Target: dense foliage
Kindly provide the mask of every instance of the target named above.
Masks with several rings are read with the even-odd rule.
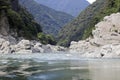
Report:
[[[50,44],[55,45],[56,43],[56,41],[52,35],[42,33],[38,33],[38,38],[42,44]]]
[[[58,32],[61,28],[61,27],[73,19],[74,18],[70,15],[62,12],[56,11],[52,9],[42,5],[38,3],[33,0],[19,0],[21,5],[27,9],[27,12],[28,10],[30,14],[31,13],[34,17],[37,22],[42,25],[43,32],[48,34],[52,34],[52,35],[56,36]]]
[[[1,12],[5,12],[4,13],[8,19],[8,20],[10,27],[10,32],[9,32],[12,36],[17,37],[15,38],[19,37],[23,37],[27,39],[38,39],[42,42],[40,43],[47,44],[51,44],[55,45],[56,43],[55,38],[54,40],[53,36],[49,35],[47,35],[43,33],[42,32],[41,26],[35,22],[33,16],[27,12],[23,7],[22,9],[20,5],[19,7],[18,0],[0,0],[0,14],[4,14]],[[13,34],[10,33],[11,32],[13,33],[17,33],[17,36]],[[1,16],[0,18],[2,18]]]
[[[95,25],[96,24],[104,18],[102,17],[104,17],[113,13],[120,12],[120,0],[97,0],[96,2],[91,5],[85,10],[82,12],[81,13],[75,20],[65,26],[59,33],[59,39],[58,37],[59,41],[58,44],[65,46],[69,46],[71,41],[77,41],[79,40],[89,38],[87,37],[92,36],[92,30],[94,29]]]
[[[10,30],[15,31],[18,35],[19,36],[29,39],[33,39],[37,38],[37,34],[38,32],[42,32],[40,25],[37,24],[34,20],[32,16],[24,9],[19,6],[17,2],[16,4],[17,0],[0,0],[0,12],[3,11],[4,11],[7,17],[8,17],[8,21],[10,25]],[[15,9],[17,10],[14,10]]]
[[[0,11],[2,9],[6,9],[10,8],[10,7],[9,3],[10,4],[9,0],[0,0]]]

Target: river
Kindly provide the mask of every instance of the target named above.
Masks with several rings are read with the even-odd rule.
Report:
[[[0,80],[120,80],[120,59],[98,59],[82,58],[77,54],[56,54],[27,54],[29,55],[23,54],[11,54],[9,55],[1,55],[0,58]]]

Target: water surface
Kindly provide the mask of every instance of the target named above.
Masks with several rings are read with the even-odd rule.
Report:
[[[80,58],[80,56],[78,55],[70,54],[72,55],[66,54],[41,54],[17,55],[13,54],[15,55],[1,55],[0,60],[0,80],[120,80],[120,59],[94,59]]]

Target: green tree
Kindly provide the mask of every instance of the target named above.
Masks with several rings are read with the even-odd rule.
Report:
[[[46,35],[43,33],[38,33],[38,38],[42,44],[47,44],[48,42],[46,40]]]
[[[10,8],[10,1],[8,0],[0,0],[0,11],[2,9],[6,9]]]
[[[56,41],[53,36],[50,36],[52,35],[42,33],[38,33],[38,38],[42,44],[50,44],[55,45],[56,43]]]
[[[46,35],[46,38],[49,44],[55,45],[56,43],[56,42],[55,38],[51,35],[47,34],[49,35]]]

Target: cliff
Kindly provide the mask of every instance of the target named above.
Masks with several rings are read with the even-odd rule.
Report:
[[[96,0],[96,2],[95,2],[89,6],[82,12],[81,12],[79,16],[71,22],[63,27],[59,33],[59,37],[58,38],[59,40],[58,44],[66,46],[69,46],[71,41],[76,41],[83,40],[89,37],[90,36],[92,36],[92,30],[95,28],[94,25],[101,21],[104,17],[113,13],[120,12],[120,1],[118,0]]]
[[[33,18],[25,9],[21,8],[18,2],[18,0],[0,0],[1,5],[0,6],[0,29],[1,35],[5,35],[6,36],[11,35],[17,38],[18,37],[23,37],[29,39],[35,39],[37,37],[37,33],[42,31],[40,25],[39,25],[35,22]]]
[[[102,21],[95,25],[95,30],[92,31],[92,33],[93,37],[89,37],[88,39],[76,42],[73,41],[72,43],[71,41],[70,52],[82,53],[80,54],[84,57],[120,57],[120,22],[119,24],[120,20],[120,13],[115,13],[117,14],[112,14],[109,16],[104,17],[103,21]]]
[[[18,0],[0,0],[0,54],[17,53],[36,53],[53,52],[58,52],[65,49],[63,47],[57,46],[47,45],[49,43],[49,44],[53,44],[54,42],[54,38],[49,35],[43,34],[41,27],[38,23],[36,23],[32,15],[27,12],[24,8],[19,5]],[[41,44],[42,43],[47,44],[45,45]]]

